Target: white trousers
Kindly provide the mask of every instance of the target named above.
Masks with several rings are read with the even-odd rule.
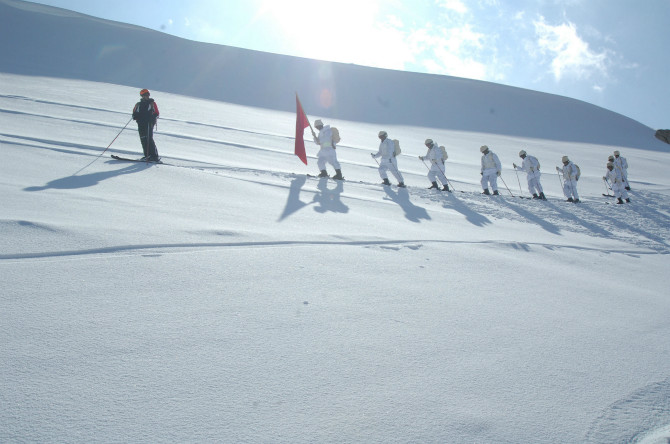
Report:
[[[627,178],[627,169],[622,169],[621,171],[623,179],[623,186],[626,187],[630,187]]]
[[[613,191],[616,198],[620,198],[627,199],[628,197],[628,193],[625,188],[626,184],[624,183],[613,183],[611,187],[612,191]]]
[[[537,170],[536,172],[528,173],[527,178],[528,185],[528,189],[530,194],[538,194],[543,193],[543,189],[540,182],[540,177],[541,173]]]
[[[336,170],[341,169],[340,164],[337,159],[336,151],[333,147],[327,146],[329,147],[322,147],[317,154],[317,165],[320,170],[326,170],[326,163],[331,164]]]
[[[399,171],[397,165],[397,159],[395,157],[388,159],[381,159],[379,163],[379,169],[378,167],[379,174],[382,179],[388,179],[387,171],[391,171],[391,172],[397,180],[399,182],[404,182],[403,176]]]
[[[447,185],[448,183],[445,175],[443,171],[444,166],[439,163],[432,162],[432,164],[427,176],[431,183],[439,179],[443,185]]]
[[[578,193],[577,190],[577,181],[573,179],[572,180],[568,179],[564,179],[563,191],[566,198],[572,198],[576,200],[579,199]]]
[[[497,181],[497,170],[494,168],[488,168],[483,170],[481,182],[482,189],[486,190],[490,186],[494,192],[498,190]]]

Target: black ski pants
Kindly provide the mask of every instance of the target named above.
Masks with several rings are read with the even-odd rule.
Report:
[[[137,121],[139,135],[143,150],[144,157],[158,157],[157,148],[153,138],[153,134],[154,122],[149,121],[147,122],[143,122]]]

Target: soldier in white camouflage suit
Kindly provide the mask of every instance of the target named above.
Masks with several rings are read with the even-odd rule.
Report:
[[[614,194],[617,199],[617,204],[624,204],[622,198],[629,203],[630,201],[627,191],[625,187],[624,180],[620,170],[615,168],[615,164],[612,162],[607,162],[607,174],[602,178],[606,181],[609,181],[612,190]]]
[[[518,166],[513,162],[513,166],[516,170],[526,172],[527,174],[528,189],[530,194],[532,194],[534,199],[539,199],[546,200],[540,181],[540,165],[538,160],[533,156],[527,155],[526,150],[520,150],[519,155],[523,160],[522,165]]]

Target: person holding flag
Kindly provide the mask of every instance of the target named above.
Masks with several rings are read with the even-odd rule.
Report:
[[[320,120],[315,120],[315,126],[319,131],[318,136],[314,131],[305,113],[297,94],[296,92],[296,105],[297,109],[296,118],[296,133],[294,154],[298,156],[305,165],[307,165],[307,160],[303,133],[305,128],[309,126],[315,143],[322,147],[317,154],[317,165],[320,171],[319,177],[328,177],[326,169],[326,163],[330,163],[336,169],[336,174],[333,179],[340,180],[344,180],[341,171],[341,167],[337,159],[335,148],[336,141],[333,137],[333,131],[330,126],[326,125]]]
[[[314,142],[320,146],[320,150],[317,154],[317,165],[320,171],[319,177],[328,177],[326,169],[326,163],[332,164],[337,174],[331,178],[338,180],[344,180],[344,177],[342,176],[340,163],[338,162],[335,147],[335,143],[333,140],[333,132],[330,125],[324,125],[321,120],[316,120],[314,126],[319,130],[319,134],[314,136]]]

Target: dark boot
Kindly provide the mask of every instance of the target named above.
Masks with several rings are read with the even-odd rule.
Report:
[[[432,185],[427,189],[438,189],[438,187],[437,182],[432,182]]]
[[[399,182],[398,187],[403,188],[407,187],[406,186],[404,183],[405,182]]]
[[[490,195],[490,193],[488,189],[484,189],[483,193],[481,194]]]
[[[579,203],[582,202],[578,199],[575,199],[574,198],[573,203]]]
[[[448,192],[450,191],[448,186],[446,183],[443,187],[442,191],[446,191]]]
[[[493,193],[493,195],[499,195],[499,194],[498,190],[494,190]]]
[[[573,198],[571,197],[567,199],[567,202],[574,202]]]
[[[535,199],[539,199],[540,197],[535,193],[534,192],[532,198]]]
[[[543,192],[541,192],[540,195],[539,195],[542,200],[547,200],[547,199]]]
[[[624,203],[622,199],[620,197],[619,199],[618,197],[617,204],[622,204]]]
[[[332,179],[339,180],[344,180],[344,177],[343,177],[340,169],[336,169],[336,175],[332,177],[334,178]]]
[[[627,198],[625,199],[626,203],[630,203],[630,198]]]
[[[390,180],[389,182],[388,178],[384,178],[382,184],[383,185],[391,185]]]
[[[327,171],[325,170],[321,170],[319,175],[317,176],[320,177],[328,177]]]

